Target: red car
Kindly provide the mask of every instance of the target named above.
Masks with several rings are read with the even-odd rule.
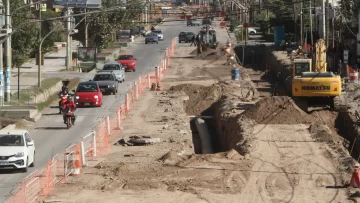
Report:
[[[119,55],[117,59],[117,61],[125,67],[125,71],[131,71],[135,72],[136,70],[136,61],[137,59],[132,55]]]
[[[101,107],[103,100],[103,96],[102,92],[105,91],[101,89],[96,82],[92,81],[87,81],[89,82],[81,82],[77,87],[76,92],[74,89],[75,95],[75,102],[77,106],[92,106]]]

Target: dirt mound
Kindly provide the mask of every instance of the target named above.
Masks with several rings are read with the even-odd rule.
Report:
[[[11,124],[15,124],[19,121],[18,119],[14,119],[10,118],[0,117],[0,129],[4,128],[9,125]]]
[[[166,165],[175,165],[181,161],[185,160],[184,159],[184,158],[178,155],[174,150],[170,150],[169,152],[162,156],[159,160],[160,161],[161,161]]]
[[[247,110],[244,113],[245,116],[254,120],[260,124],[297,124],[302,123],[306,124],[311,123],[315,120],[309,115],[308,115],[299,108],[290,97],[282,96],[275,96],[271,97],[265,98],[256,103],[254,107]]]
[[[198,55],[193,58],[195,59],[212,60],[227,60],[227,56],[224,49],[223,48],[215,50],[213,49],[211,49],[207,50]],[[196,55],[196,52],[195,53]]]
[[[211,115],[211,110],[209,109],[215,101],[217,101],[220,97],[222,93],[222,88],[219,86],[214,85],[210,86],[206,86],[191,84],[180,84],[182,85],[178,85],[170,87],[170,92],[180,92],[180,91],[185,93],[189,96],[189,100],[185,102],[185,110],[187,114],[192,115]]]

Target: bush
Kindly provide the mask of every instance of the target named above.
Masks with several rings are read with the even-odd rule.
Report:
[[[230,20],[230,25],[229,29],[232,33],[236,27],[240,24],[239,21],[234,20]]]

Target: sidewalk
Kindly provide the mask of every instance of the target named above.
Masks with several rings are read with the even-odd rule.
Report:
[[[58,52],[54,52],[45,54],[44,60],[44,64],[41,68],[43,73],[48,72],[57,72],[61,70],[66,68],[65,62],[66,52],[66,47],[61,47]],[[21,72],[36,72],[38,71],[38,67],[36,64],[36,60],[37,59],[33,58],[28,62],[23,64],[22,67]],[[80,42],[76,41],[72,41],[72,52],[76,52]]]

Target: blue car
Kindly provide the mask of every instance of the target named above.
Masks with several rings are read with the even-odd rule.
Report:
[[[155,43],[158,44],[159,39],[157,34],[155,33],[150,33],[146,36],[145,40],[145,44],[151,43]]]

